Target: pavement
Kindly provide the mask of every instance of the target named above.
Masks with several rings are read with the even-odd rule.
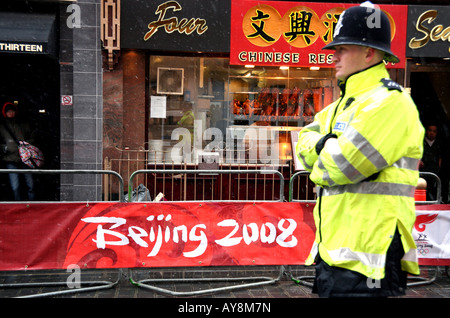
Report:
[[[180,303],[187,305],[186,299],[190,302],[194,302],[218,299],[224,301],[228,299],[258,299],[263,302],[279,299],[291,300],[296,299],[311,299],[318,298],[316,294],[311,293],[311,278],[314,274],[313,268],[304,266],[248,266],[235,267],[163,268],[108,269],[72,271],[52,270],[40,271],[0,272],[0,298],[33,297],[94,299],[104,298],[141,299],[178,299]],[[408,286],[406,295],[398,298],[450,298],[450,280],[448,267],[421,267],[420,280],[410,280],[409,284],[420,283],[420,285]],[[430,283],[424,280],[435,279]],[[183,306],[182,310],[189,310]]]

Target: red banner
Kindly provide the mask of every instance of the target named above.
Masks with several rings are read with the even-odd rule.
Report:
[[[249,64],[258,65],[263,65],[309,67],[313,66],[326,67],[332,67],[332,51],[321,49],[328,43],[332,42],[332,36],[340,14],[347,8],[355,4],[335,3],[323,3],[275,1],[232,0],[231,7],[230,56],[230,64],[241,65]],[[394,68],[405,68],[407,6],[401,5],[380,5],[380,7],[389,17],[391,24],[392,51],[400,58],[400,63],[394,64],[388,63],[387,67]]]
[[[413,232],[413,236],[415,240],[420,265],[437,265],[446,266],[450,265],[450,205],[425,205],[416,207],[416,220]]]
[[[2,204],[0,220],[0,270],[64,269],[72,265],[77,265],[81,268],[119,268],[197,266],[268,265],[304,264],[314,240],[315,229],[312,212],[315,204],[268,202],[249,203],[245,202],[218,202],[198,203],[186,202],[172,203],[168,202],[152,203],[107,203],[54,203]],[[450,205],[416,206],[417,216],[413,232],[421,265],[450,265],[450,244],[448,231],[450,224]]]
[[[81,268],[111,268],[240,265],[268,265],[303,264],[308,255],[314,239],[314,224],[312,214],[313,205],[308,205],[297,203],[247,203],[243,202],[197,203],[162,203],[67,203],[3,204],[1,208],[0,227],[0,270],[47,269],[59,269],[66,268],[70,265],[77,265]]]

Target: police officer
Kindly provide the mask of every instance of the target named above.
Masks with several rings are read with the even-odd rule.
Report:
[[[333,41],[323,48],[334,50],[333,60],[341,93],[340,98],[315,115],[315,120],[300,131],[296,152],[304,167],[311,172],[310,178],[319,187],[314,216],[317,231],[315,241],[306,264],[315,264],[316,273],[313,291],[322,297],[367,296],[383,297],[405,295],[407,273],[419,274],[415,244],[411,233],[415,218],[414,190],[419,176],[417,168],[423,151],[422,144],[424,133],[415,104],[401,86],[390,79],[383,61],[400,62],[390,49],[391,35],[389,20],[382,11],[372,6],[356,6],[345,10],[341,15],[335,30]]]

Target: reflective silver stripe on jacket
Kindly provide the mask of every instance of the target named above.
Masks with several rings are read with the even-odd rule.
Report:
[[[353,183],[356,183],[366,178],[363,174],[358,171],[345,157],[340,150],[339,145],[337,139],[329,139],[327,142],[327,151],[331,156],[338,169]],[[323,180],[327,181],[331,187],[334,183],[329,176],[328,172],[324,172]],[[325,171],[325,168],[319,156],[319,168]]]
[[[312,122],[303,128],[303,129],[307,129],[314,132],[320,133],[320,124],[317,122]],[[305,168],[311,170],[313,169],[313,166],[308,165],[304,156],[300,153],[298,153],[298,156],[302,163]]]
[[[377,149],[372,146],[368,140],[364,137],[355,129],[349,125],[343,135],[345,137],[376,167],[377,171],[379,171],[388,166],[388,164],[382,155],[378,151]]]
[[[391,166],[395,166],[393,167],[404,169],[417,171],[418,169],[419,159],[412,158],[406,157],[402,157],[396,162]]]
[[[342,185],[331,187],[324,187],[323,195],[328,196],[337,195],[346,193],[361,194],[390,195],[395,196],[414,197],[415,187],[410,185],[394,183],[376,182],[363,182],[356,184]]]
[[[356,130],[350,124],[354,117],[355,113],[353,112],[350,117],[346,127],[342,135],[350,141],[375,167],[378,172],[389,165],[388,164],[382,155],[378,151],[378,150],[371,145],[369,141]],[[350,180],[355,183],[367,178],[355,168],[344,157],[338,159],[341,166],[347,169],[340,169],[346,176]],[[375,96],[380,92],[384,90],[384,86],[381,85],[358,97],[357,102],[362,103]],[[372,107],[371,104],[365,107]],[[336,158],[333,158],[337,164]]]
[[[358,252],[353,251],[349,248],[339,248],[339,249],[328,251],[329,256],[336,262],[343,261],[359,261],[365,265],[374,268],[384,268],[385,265],[386,255]]]
[[[306,160],[304,156],[300,153],[298,153],[298,156],[300,160],[301,158],[301,162],[306,169],[311,170],[313,169],[313,166],[308,165],[306,162]]]
[[[322,180],[327,181],[329,186],[334,186],[335,184],[335,183],[331,178],[320,157],[319,155],[318,162],[318,168],[322,170],[323,171]]]
[[[309,124],[302,129],[308,129],[308,130],[320,133],[320,124],[317,122],[313,122]]]
[[[306,163],[306,161],[305,156],[303,156],[299,151],[298,156],[298,157],[301,161],[303,166],[304,167],[309,170],[312,170],[313,167]]]
[[[406,252],[402,258],[403,261],[416,262],[418,261],[417,253],[417,249],[413,248],[410,248],[408,252]]]
[[[360,252],[353,251],[349,248],[339,248],[339,249],[328,251],[329,256],[336,262],[343,261],[359,261],[363,264],[367,266],[374,268],[385,268],[386,255],[377,254]],[[402,258],[403,261],[417,262],[417,256],[416,249],[410,249]]]
[[[339,170],[353,183],[357,183],[365,179],[367,177],[362,174],[341,154],[333,154],[331,155]],[[419,160],[414,158],[403,157],[393,164],[392,166],[397,168],[410,170],[417,171]],[[333,186],[335,183],[330,177],[328,172],[322,162],[319,156],[319,168],[323,170],[323,180],[328,182],[329,186]]]
[[[367,178],[355,168],[345,157],[340,151],[337,139],[330,139],[327,143],[327,151],[331,156],[337,167],[352,183],[357,183]],[[406,157],[402,157],[391,166],[398,168],[417,171],[419,159]],[[387,166],[387,163],[378,151],[371,146],[364,147],[371,152],[375,158],[370,161],[376,166],[378,172]],[[335,184],[333,180],[330,177],[319,156],[319,168],[324,171],[323,178],[331,186]]]

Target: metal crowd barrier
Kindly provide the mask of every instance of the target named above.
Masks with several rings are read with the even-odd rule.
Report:
[[[416,204],[442,204],[441,195],[442,191],[441,186],[441,180],[436,174],[428,172],[420,172],[420,177],[431,177],[436,183],[436,200],[424,201],[415,201]],[[430,277],[413,276],[407,278],[417,282],[411,282],[406,285],[409,286],[413,286],[431,284],[436,280],[438,271],[439,271],[439,266],[434,267],[434,275]]]
[[[172,279],[168,278],[164,279],[145,279],[137,281],[133,279],[130,270],[130,282],[135,286],[173,296],[179,296],[183,297],[188,296],[195,296],[219,292],[223,292],[245,288],[256,287],[266,285],[273,284],[279,281],[285,272],[283,264],[279,270],[279,274],[276,278],[262,276],[256,277],[220,277],[216,278],[212,277],[208,278],[176,278]],[[179,292],[168,289],[155,286],[155,284],[166,283],[208,283],[227,282],[225,283],[234,282],[242,282],[244,281],[249,281],[251,282],[236,285],[189,291],[181,291]]]
[[[68,281],[37,282],[27,283],[22,283],[0,284],[0,288],[30,288],[53,287],[67,287],[68,289],[51,292],[39,293],[16,297],[17,298],[34,298],[43,297],[58,296],[68,294],[83,292],[95,291],[112,288],[116,286],[119,282],[122,276],[122,269],[118,269],[118,273],[116,281],[98,280],[79,281],[80,286],[84,286],[86,285],[91,287],[68,288]]]
[[[302,202],[307,204],[312,203],[316,203],[316,200],[307,200],[309,199],[304,200],[294,199],[293,197],[294,181],[299,177],[304,176],[308,176],[309,178],[310,172],[306,171],[298,171],[292,175],[289,181],[289,202]],[[313,283],[312,283],[307,280],[312,280],[316,277],[314,276],[308,276],[310,275],[295,277],[288,270],[287,274],[291,279],[292,280],[297,283],[308,287],[313,287]]]
[[[312,287],[312,283],[305,281],[314,278],[314,276],[302,276],[295,278],[290,272],[285,270],[285,266],[280,266],[280,271],[278,276],[274,278],[270,277],[248,277],[200,278],[160,279],[146,279],[135,281],[133,278],[130,269],[129,276],[129,280],[133,285],[147,289],[175,296],[188,296],[199,295],[216,292],[221,292],[250,287],[253,287],[276,283],[280,280],[283,274],[285,274],[298,283],[307,286]],[[135,176],[139,174],[146,173],[165,174],[163,173],[184,174],[202,174],[206,173],[211,174],[274,174],[279,176],[280,184],[280,197],[276,202],[284,202],[284,177],[279,171],[273,170],[212,170],[208,171],[194,170],[137,170],[130,175],[128,197],[131,200],[132,182]],[[116,171],[102,170],[51,170],[29,169],[25,170],[19,169],[0,169],[0,173],[16,173],[23,174],[27,173],[38,174],[110,174],[118,177],[120,186],[119,197],[120,202],[124,202],[123,179]],[[250,281],[249,283],[235,285],[187,292],[178,292],[156,286],[153,284],[164,283],[180,283],[203,282],[215,283],[216,282],[235,282]],[[89,281],[81,282],[82,285],[99,285],[88,287],[71,289],[60,291],[24,296],[25,297],[39,297],[52,296],[111,288],[115,287],[119,283],[120,279],[123,275],[123,269],[119,269],[119,275],[117,281]],[[0,284],[0,288],[15,287],[24,287],[67,286],[67,282],[45,282],[41,283],[30,283]],[[298,202],[315,203],[317,200],[301,200],[293,199],[293,182],[296,177],[310,175],[305,171],[301,171],[294,174],[289,181],[289,202]],[[425,175],[437,178],[438,186],[437,201],[421,201],[415,203],[422,204],[434,204],[439,202],[441,193],[440,180],[436,175],[428,173],[421,173],[421,176]],[[421,282],[409,283],[408,286],[423,284],[431,284],[435,280],[438,269],[436,267],[435,276],[430,279],[419,277],[415,277]],[[233,201],[231,200],[218,200],[221,201]]]
[[[110,170],[78,170],[50,169],[0,169],[0,173],[7,174],[11,173],[24,174],[94,174],[113,175],[118,178],[119,182],[119,201],[124,202],[124,196],[123,192],[124,186],[124,182],[122,176],[118,173],[114,171]]]
[[[87,285],[91,287],[83,287],[63,290],[57,291],[23,296],[18,298],[29,298],[55,296],[66,294],[91,291],[112,288],[118,284],[122,275],[122,269],[118,269],[118,278],[114,281],[101,281],[97,280],[89,281],[81,281],[79,286]],[[110,174],[115,176],[119,179],[120,191],[121,194],[120,201],[124,201],[123,194],[123,179],[116,171],[102,170],[59,170],[27,169],[0,169],[0,173],[37,174]],[[67,282],[60,282],[53,281],[49,282],[18,283],[0,284],[0,288],[12,288],[55,287],[63,286],[68,287]],[[38,202],[34,201],[32,202],[36,203]]]
[[[273,284],[279,281],[285,271],[284,266],[280,266],[279,274],[276,278],[268,277],[226,277],[194,278],[154,279],[146,279],[135,281],[132,276],[132,270],[130,270],[130,282],[135,286],[174,296],[191,296],[207,294],[215,292],[220,292],[259,286]],[[207,174],[211,175],[218,174],[274,174],[279,176],[280,184],[280,197],[276,202],[284,202],[284,177],[279,171],[275,170],[210,170],[206,171],[202,170],[146,170],[137,170],[130,175],[129,183],[128,200],[131,201],[131,195],[133,180],[136,175],[145,173],[166,174]],[[155,286],[155,284],[168,283],[185,283],[200,282],[204,283],[231,282],[251,282],[229,286],[206,289],[192,291],[178,292],[165,288]],[[213,200],[216,201],[236,201],[234,200]],[[262,201],[260,200],[251,200],[251,202]]]
[[[283,174],[276,170],[267,170],[263,169],[259,170],[194,170],[174,169],[170,170],[150,169],[144,169],[142,170],[138,170],[132,173],[130,176],[128,184],[128,201],[131,201],[131,197],[133,180],[138,174],[146,174],[150,173],[155,174],[195,174],[202,175],[209,174],[207,175],[224,174],[256,174],[265,175],[269,174],[278,175],[280,182],[279,198],[277,202],[284,202],[284,179]],[[255,200],[226,200],[220,199],[211,201],[247,201],[251,202],[258,201],[275,201],[273,200],[256,200],[256,197]],[[209,200],[201,200],[206,202]],[[176,202],[175,200],[170,202]]]
[[[284,266],[281,265],[279,274],[276,278],[268,277],[235,277],[192,279],[146,279],[138,281],[134,280],[129,270],[129,280],[133,285],[176,296],[184,296],[199,295],[208,293],[226,291],[243,288],[272,284],[280,280],[284,272]],[[272,174],[278,175],[280,182],[280,193],[279,202],[283,202],[284,178],[280,172],[275,170],[211,170],[207,171],[197,170],[137,170],[130,176],[129,185],[128,199],[131,200],[132,182],[135,176],[142,173],[150,173],[163,174],[167,173],[180,174]],[[162,283],[181,282],[185,283],[196,282],[235,282],[250,281],[252,282],[242,284],[188,292],[177,292],[162,288],[150,285],[147,283]],[[0,173],[40,174],[110,174],[118,177],[120,185],[120,202],[124,202],[123,191],[123,179],[117,172],[106,170],[51,170],[29,169],[0,169]],[[98,285],[100,286],[87,287],[23,296],[29,298],[51,296],[110,288],[117,285],[122,275],[122,269],[119,269],[119,277],[115,282],[101,281],[81,281],[82,285]],[[67,286],[67,282],[44,282],[40,283],[24,283],[0,284],[0,288],[21,287],[46,287]],[[223,202],[229,200],[219,200]]]
[[[293,199],[293,196],[294,180],[297,178],[301,176],[308,176],[309,178],[310,172],[306,171],[299,171],[294,174],[291,177],[289,181],[289,202],[296,202],[311,203],[315,203],[316,201],[315,199],[311,200],[306,199],[306,200]]]
[[[416,204],[439,204],[443,201],[441,201],[442,192],[441,185],[441,181],[439,177],[435,174],[430,172],[420,172],[420,177],[431,177],[436,183],[436,200],[424,201],[416,201]]]

